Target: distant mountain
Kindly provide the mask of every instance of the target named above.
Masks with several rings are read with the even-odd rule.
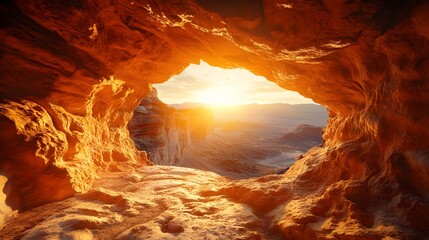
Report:
[[[301,124],[292,132],[287,133],[281,137],[281,140],[286,143],[292,146],[300,146],[302,147],[320,145],[323,141],[321,136],[322,134],[322,128],[306,124]]]
[[[307,124],[317,126],[325,126],[328,117],[326,108],[322,106],[314,104],[297,104],[295,105],[282,103],[266,104],[253,104],[229,106],[217,107],[202,103],[184,103],[182,104],[175,104],[169,105],[175,108],[189,108],[204,107],[212,110],[215,122],[221,122],[238,121],[259,123],[277,125],[283,125],[288,128],[292,129],[301,124]]]
[[[210,108],[210,105],[208,104],[202,103],[186,102],[185,103],[177,104],[169,104],[169,106],[178,109],[183,109],[194,108],[198,108],[203,107]]]

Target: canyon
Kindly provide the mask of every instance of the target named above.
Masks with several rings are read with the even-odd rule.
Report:
[[[150,162],[156,165],[169,165],[187,167],[214,172],[235,179],[254,177],[281,172],[288,168],[301,155],[311,148],[322,144],[322,128],[326,123],[327,117],[326,108],[313,104],[302,104],[298,105],[282,104],[256,104],[221,106],[216,106],[200,103],[188,103],[168,105],[160,100],[156,89],[152,88],[150,94],[143,98],[135,110],[128,126],[131,138],[139,151],[144,151],[147,155]],[[307,123],[315,124],[322,127],[313,126]]]
[[[0,173],[3,187],[0,206],[4,227],[0,232],[1,239],[139,239],[397,239],[425,239],[429,234],[429,148],[427,123],[429,119],[429,2],[424,0],[400,1],[374,0],[364,1],[320,0],[239,0],[235,1],[193,0],[157,1],[152,0],[116,1],[71,0],[67,1],[36,0],[0,2]],[[309,150],[284,173],[233,181],[211,172],[173,166],[151,166],[147,153],[137,149],[128,129],[133,113],[145,96],[149,95],[153,84],[163,82],[201,59],[211,65],[226,68],[243,68],[313,100],[328,109],[329,121],[323,132],[323,145]]]

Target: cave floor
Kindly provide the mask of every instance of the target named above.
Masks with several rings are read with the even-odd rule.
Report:
[[[223,193],[230,180],[211,172],[179,167],[152,166],[125,173],[121,172],[106,175],[96,181],[92,190],[61,201],[52,203],[26,211],[21,212],[0,231],[0,239],[134,239],[278,239],[282,238],[274,231],[270,231],[269,222],[273,222],[269,216],[258,214],[248,205],[227,197]],[[279,178],[274,174],[271,178]]]

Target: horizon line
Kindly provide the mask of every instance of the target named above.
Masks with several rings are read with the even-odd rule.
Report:
[[[200,102],[191,102],[173,103],[165,103],[164,101],[165,104],[170,105],[174,105],[193,104],[197,104],[213,106],[235,106],[254,105],[272,105],[276,104],[295,105],[314,105],[323,106],[323,105],[316,103],[284,103],[280,102],[268,103],[252,103],[234,104],[215,104]]]

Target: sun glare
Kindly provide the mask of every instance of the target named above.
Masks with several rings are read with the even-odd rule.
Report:
[[[211,66],[205,62],[201,61],[200,65],[192,64],[180,74],[174,76],[165,83],[156,85],[160,99],[169,104],[178,104],[186,102],[211,104],[212,105],[238,105],[256,103],[262,104],[279,103],[289,103],[293,104],[308,103],[313,103],[311,99],[305,98],[295,92],[288,91],[269,81],[263,77],[257,76],[245,69],[225,69]]]
[[[205,89],[196,93],[196,98],[195,98],[197,102],[205,103],[215,105],[232,105],[239,104],[241,103],[239,99],[237,99],[238,95],[239,95],[237,90],[226,87],[222,88],[223,87],[212,87],[214,88]]]

